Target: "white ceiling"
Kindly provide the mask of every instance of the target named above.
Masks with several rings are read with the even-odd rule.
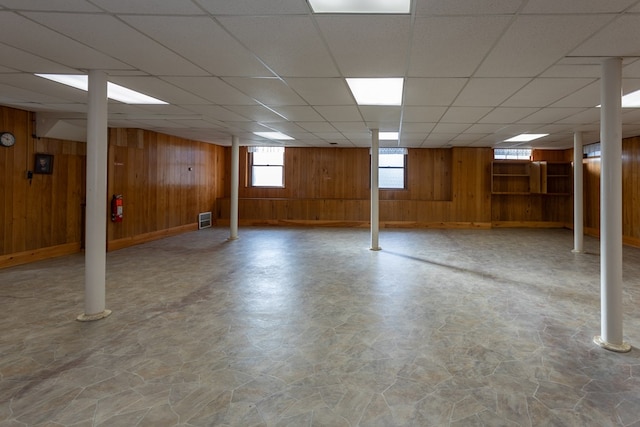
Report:
[[[110,81],[166,101],[170,105],[134,106],[109,102],[109,126],[136,127],[227,146],[236,134],[243,145],[274,144],[251,133],[255,131],[277,130],[296,138],[285,145],[306,146],[369,146],[371,129],[402,132],[400,142],[381,141],[382,146],[429,147],[460,146],[492,147],[521,132],[551,134],[531,144],[543,148],[567,148],[573,145],[573,132],[582,131],[584,143],[599,141],[601,60],[607,56],[623,56],[623,93],[640,90],[640,0],[413,0],[411,15],[312,15],[306,0],[0,0],[0,104],[38,112],[39,133],[83,131],[87,105],[87,93],[36,77],[32,73],[85,73],[90,69],[106,70]],[[357,106],[345,82],[344,77],[405,77],[405,91],[401,107]],[[623,137],[640,135],[640,114],[637,109],[623,110]]]

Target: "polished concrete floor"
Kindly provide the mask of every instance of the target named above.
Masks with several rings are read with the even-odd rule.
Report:
[[[640,425],[640,350],[617,354],[593,345],[592,338],[600,333],[599,241],[586,237],[587,254],[573,254],[571,230],[381,230],[381,251],[370,251],[367,229],[241,228],[239,241],[227,242],[228,230],[211,228],[109,253],[107,261],[107,308],[114,312],[109,318],[87,324],[74,320],[83,311],[84,257],[77,255],[0,270],[0,426],[97,426],[577,426]],[[631,346],[640,346],[640,249],[624,247],[624,334]]]

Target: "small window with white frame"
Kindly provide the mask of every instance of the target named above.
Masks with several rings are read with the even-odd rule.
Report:
[[[284,187],[284,147],[249,147],[250,179],[250,183],[252,187]]]
[[[531,160],[532,150],[531,148],[506,148],[502,149],[497,147],[494,151],[494,160]]]
[[[596,158],[601,156],[601,146],[599,142],[598,143],[594,143],[586,145],[583,146],[583,157],[586,158]]]
[[[379,162],[378,167],[379,189],[405,189],[406,163],[407,148],[400,148],[391,147],[387,148],[379,148]]]

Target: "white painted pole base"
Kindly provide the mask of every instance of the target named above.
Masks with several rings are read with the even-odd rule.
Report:
[[[379,251],[383,249],[380,247],[371,247],[370,250],[373,251]]]
[[[631,345],[623,341],[620,345],[609,343],[603,340],[601,336],[595,336],[593,340],[596,344],[605,349],[608,350],[621,353],[625,353],[631,351]]]
[[[239,239],[239,237],[237,236],[231,236],[226,239],[228,241],[234,241]]]
[[[571,252],[573,253],[582,254],[587,253],[586,251],[582,250],[572,249]]]
[[[77,316],[76,320],[82,322],[87,322],[99,320],[108,317],[112,312],[111,310],[105,309],[105,310],[99,313],[95,314],[87,315],[89,314],[82,314],[78,316]]]

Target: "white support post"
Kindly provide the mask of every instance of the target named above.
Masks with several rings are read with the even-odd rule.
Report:
[[[574,230],[574,248],[571,252],[578,253],[584,253],[584,209],[583,200],[584,196],[583,187],[583,165],[582,161],[583,157],[583,143],[582,132],[574,132],[574,151],[573,155],[574,171]]]
[[[623,341],[622,271],[622,191],[621,104],[622,58],[606,58],[602,63],[601,102],[601,183],[600,187],[601,197],[600,231],[601,239],[601,335],[594,337],[594,342],[606,349],[618,352],[630,352],[631,346]]]
[[[230,213],[230,236],[228,240],[237,240],[238,238],[239,194],[239,137],[234,135],[232,138],[231,172],[231,190]]]
[[[107,183],[108,131],[108,120],[107,77],[104,71],[91,70],[88,77],[87,153],[86,158],[86,199],[85,288],[84,313],[76,318],[80,321],[90,321],[102,319],[110,315],[112,311],[105,309],[106,257]]]
[[[372,129],[371,168],[371,245],[370,249],[374,251],[378,251],[382,249],[379,245],[379,170],[379,129]]]

